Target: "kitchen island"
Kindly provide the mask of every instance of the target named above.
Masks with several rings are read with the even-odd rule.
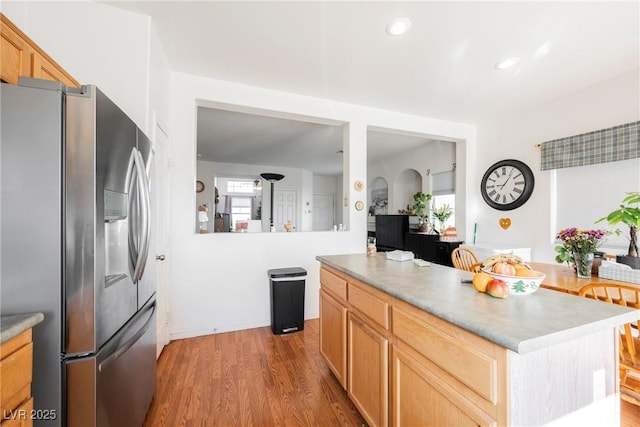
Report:
[[[640,318],[639,311],[543,289],[529,296],[514,296],[498,299],[476,291],[471,284],[461,282],[472,278],[472,273],[434,264],[421,268],[410,261],[388,261],[383,253],[368,257],[364,254],[320,256],[320,350],[329,366],[370,425],[484,425],[488,426],[557,425],[619,425],[617,326]]]

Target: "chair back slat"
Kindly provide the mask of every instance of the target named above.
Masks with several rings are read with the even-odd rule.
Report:
[[[458,247],[453,250],[451,256],[452,262],[454,267],[458,269],[469,271],[475,271],[479,265],[479,260],[475,252],[467,248]]]

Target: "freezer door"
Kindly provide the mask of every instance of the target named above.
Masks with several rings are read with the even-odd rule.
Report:
[[[69,355],[95,352],[133,316],[137,309],[137,292],[129,266],[130,191],[129,186],[132,179],[137,127],[119,108],[94,86],[88,86],[85,95],[67,95],[65,161],[66,221],[65,225],[66,241],[65,297],[66,303],[65,347],[63,351]]]
[[[66,425],[70,427],[106,427],[139,426],[143,424],[154,394],[156,379],[156,360],[155,356],[156,336],[156,322],[155,299],[151,299],[136,315],[95,357],[65,362],[66,386]]]

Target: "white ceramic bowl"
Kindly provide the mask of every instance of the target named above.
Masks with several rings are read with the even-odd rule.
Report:
[[[484,271],[496,279],[500,279],[507,283],[511,295],[528,295],[534,293],[540,286],[545,277],[544,273],[532,270],[531,271],[537,275],[535,277],[521,276],[512,276],[499,274],[486,270],[482,270]]]

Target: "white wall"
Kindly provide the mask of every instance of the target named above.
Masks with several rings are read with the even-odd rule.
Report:
[[[477,170],[470,173],[471,200],[469,220],[478,222],[478,243],[484,244],[489,243],[504,247],[532,247],[532,261],[553,262],[554,237],[558,230],[555,221],[556,190],[552,171],[540,171],[540,150],[534,145],[550,140],[583,133],[639,120],[640,116],[640,71],[635,70],[541,105],[501,117],[494,117],[478,124]],[[480,181],[485,170],[493,163],[508,158],[518,159],[529,165],[535,176],[535,188],[529,202],[514,211],[497,211],[486,205],[479,194]],[[640,191],[640,176],[625,185],[623,190],[613,174],[605,172],[616,170],[616,163],[601,166],[604,173],[599,176],[599,183],[591,189],[590,196],[595,199],[601,193],[615,188],[619,191]],[[590,215],[594,220],[604,216],[616,207],[612,206],[598,210]],[[511,227],[506,231],[499,227],[498,220],[502,217],[509,217],[512,221]],[[573,174],[568,169],[564,174]],[[574,206],[579,211],[581,206]]]
[[[366,210],[356,211],[353,204],[359,200],[366,202],[366,187],[363,192],[356,192],[352,184],[357,180],[367,182],[366,159],[366,134],[368,125],[438,136],[460,141],[458,154],[463,161],[475,143],[475,131],[472,126],[391,112],[220,81],[174,72],[171,87],[171,128],[173,132],[172,163],[172,251],[174,255],[172,265],[172,338],[177,338],[268,325],[270,321],[269,293],[267,269],[298,266],[308,270],[305,310],[306,318],[318,317],[319,264],[315,259],[316,255],[342,253],[364,253],[366,246]],[[342,208],[343,221],[349,227],[347,232],[247,233],[240,235],[225,233],[199,235],[194,233],[195,221],[193,213],[195,202],[194,186],[196,161],[196,112],[198,104],[212,101],[345,122],[345,165],[343,179],[337,179],[339,186],[345,190],[347,207]],[[462,189],[460,197],[467,197]]]
[[[136,122],[138,126],[148,134],[150,129],[149,118],[151,109],[149,105],[151,46],[152,33],[150,17],[128,12],[104,4],[83,1],[75,2],[51,2],[3,2],[2,12],[78,81],[82,84],[95,84]],[[154,77],[157,82],[164,80],[168,70],[161,50],[154,35],[153,61]],[[167,104],[154,90],[154,107],[166,116]]]

